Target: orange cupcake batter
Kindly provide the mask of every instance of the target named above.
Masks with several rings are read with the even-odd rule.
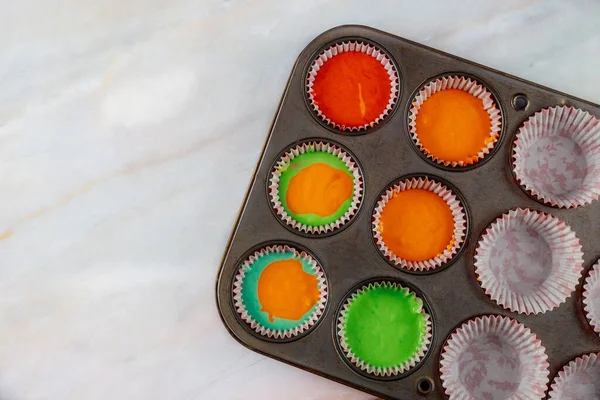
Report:
[[[374,57],[361,52],[342,52],[325,62],[316,75],[312,90],[316,104],[329,119],[338,124],[350,127],[358,127],[372,122],[384,112],[390,99],[391,89],[391,83],[388,73],[381,63]]]
[[[267,266],[259,277],[258,286],[258,297],[263,311],[269,313],[269,319],[272,323],[275,317],[283,319],[294,320],[298,320],[312,308],[319,301],[320,295],[317,278],[303,270],[302,263],[298,260],[282,260],[273,262]]]
[[[456,89],[447,89],[434,94],[423,103],[417,115],[416,122],[416,131],[424,149],[433,156],[443,161],[456,162],[462,161],[469,164],[478,161],[477,154],[489,144],[494,141],[496,137],[490,136],[491,128],[491,119],[485,108],[482,100],[462,90]]]
[[[451,249],[454,242],[454,222],[451,210],[447,203],[438,195],[425,189],[410,189],[394,194],[382,211],[378,229],[386,246],[397,256],[409,261],[425,261],[442,254],[445,249]]]
[[[353,180],[346,172],[332,167],[324,163],[316,163],[303,169],[295,176],[291,180],[289,184],[286,196],[287,207],[293,212],[297,214],[303,214],[312,213],[323,217],[328,216],[336,212],[339,208],[353,193]]]

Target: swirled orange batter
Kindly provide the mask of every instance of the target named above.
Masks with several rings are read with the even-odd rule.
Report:
[[[378,229],[386,246],[397,256],[408,261],[425,261],[442,254],[445,249],[451,249],[454,242],[454,221],[450,207],[441,197],[430,191],[423,189],[410,189],[394,194],[382,211]]]
[[[272,323],[275,317],[283,319],[294,320],[299,320],[305,314],[312,309],[319,300],[320,294],[317,277],[305,272],[300,261],[291,259],[293,260],[285,260],[275,261],[268,265],[259,277],[258,286],[258,297],[263,311],[269,313],[269,319]]]
[[[483,150],[488,144],[494,141],[496,137],[490,136],[491,128],[491,119],[485,108],[482,100],[462,90],[456,89],[448,89],[433,94],[422,105],[417,115],[416,122],[416,131],[419,139],[426,151],[433,156],[443,161],[456,162],[463,161],[468,164],[475,163],[478,159],[477,154]]]
[[[292,212],[299,214],[313,213],[322,217],[330,215],[336,212],[339,208],[353,193],[353,180],[346,172],[332,167],[324,163],[316,163],[303,169],[290,180],[286,196],[287,205]]]
[[[372,122],[384,112],[390,99],[391,91],[391,83],[388,73],[381,63],[373,56],[357,51],[341,52],[325,62],[316,75],[312,90],[316,104],[329,119],[338,124],[350,127],[358,127]]]

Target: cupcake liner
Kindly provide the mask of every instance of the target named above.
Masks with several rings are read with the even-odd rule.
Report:
[[[460,201],[454,193],[444,185],[430,178],[410,178],[402,181],[388,188],[378,201],[375,207],[372,220],[372,230],[376,244],[379,249],[387,259],[396,265],[409,270],[418,271],[425,271],[434,269],[443,265],[452,259],[458,252],[465,240],[467,225],[466,213]],[[380,221],[382,211],[394,194],[409,189],[423,189],[428,190],[437,194],[447,203],[451,210],[454,220],[454,229],[453,244],[451,250],[445,249],[442,254],[431,259],[423,261],[408,261],[394,254],[386,245],[378,228]]]
[[[382,377],[391,377],[405,372],[411,369],[421,361],[427,352],[431,343],[432,331],[431,316],[421,306],[421,311],[425,317],[426,328],[424,337],[420,348],[412,358],[404,364],[393,367],[380,367],[371,365],[357,357],[351,350],[345,338],[344,322],[348,307],[356,297],[367,291],[382,287],[393,287],[397,290],[401,290],[408,294],[414,294],[411,290],[394,282],[375,282],[362,287],[353,293],[345,302],[338,317],[337,334],[340,346],[346,358],[355,366],[372,375]],[[416,299],[423,301],[415,294]]]
[[[513,149],[513,169],[515,177],[519,184],[534,196],[538,200],[556,207],[573,208],[589,204],[600,196],[600,121],[594,116],[584,111],[573,107],[558,106],[541,110],[529,118],[518,130]]]
[[[413,140],[422,153],[435,162],[445,166],[460,167],[473,164],[482,159],[491,152],[497,142],[501,132],[502,118],[501,112],[496,103],[491,93],[482,85],[473,79],[461,76],[444,76],[430,82],[420,90],[413,100],[409,112],[409,131]],[[478,153],[476,159],[467,162],[463,161],[448,161],[442,160],[431,154],[423,146],[419,138],[416,126],[417,116],[421,107],[427,99],[436,93],[448,89],[457,89],[462,90],[482,100],[485,109],[490,116],[491,124],[490,137],[494,139],[484,148]]]
[[[591,353],[578,357],[567,364],[559,371],[550,387],[548,395],[548,399],[564,400],[588,400],[600,398],[600,354]]]
[[[323,271],[321,267],[313,257],[304,251],[301,251],[287,245],[270,245],[256,251],[245,260],[241,265],[236,274],[233,285],[233,291],[234,307],[241,318],[255,331],[261,335],[271,338],[280,339],[291,338],[303,333],[315,325],[322,315],[324,311],[328,295],[327,282]],[[312,313],[306,321],[290,329],[281,330],[272,328],[260,323],[249,313],[242,297],[244,282],[246,275],[256,261],[267,255],[274,253],[284,253],[287,252],[292,252],[295,259],[299,259],[308,262],[317,278],[320,292],[320,297],[318,302]]]
[[[505,399],[538,400],[544,397],[549,374],[547,356],[541,342],[532,331],[517,321],[508,317],[493,315],[487,315],[466,321],[450,335],[442,351],[440,365],[440,376],[445,392],[450,399],[472,400],[487,399]]]
[[[515,209],[504,214],[494,221],[481,237],[475,255],[475,271],[482,286],[488,296],[504,308],[521,313],[532,314],[543,313],[557,307],[567,299],[575,289],[580,279],[583,268],[583,252],[578,238],[568,225],[556,217],[528,209]]]
[[[597,261],[589,271],[584,281],[582,298],[583,298],[584,311],[590,325],[597,334],[600,335],[600,261]]]
[[[310,141],[295,146],[286,152],[277,162],[271,173],[269,184],[269,193],[271,204],[279,218],[283,220],[287,225],[296,230],[314,235],[330,232],[336,230],[351,220],[357,212],[363,197],[363,177],[356,161],[345,151],[338,146],[331,143],[320,141]],[[282,172],[288,167],[291,161],[299,155],[308,152],[326,152],[335,156],[342,160],[353,175],[354,186],[353,197],[350,206],[344,215],[335,221],[325,225],[315,226],[308,225],[297,221],[287,213],[282,204],[279,194],[279,184]]]
[[[399,77],[395,66],[387,54],[375,46],[368,43],[364,43],[359,41],[351,41],[349,42],[344,42],[333,45],[322,52],[319,55],[312,63],[307,74],[306,85],[306,93],[310,104],[317,115],[327,124],[343,131],[360,131],[377,125],[392,111],[398,99],[399,85]],[[386,70],[390,79],[390,97],[387,105],[384,111],[373,121],[358,127],[350,127],[336,123],[327,117],[315,102],[314,95],[312,89],[318,72],[325,62],[337,55],[344,52],[355,52],[353,51],[365,53],[372,56],[378,60]]]

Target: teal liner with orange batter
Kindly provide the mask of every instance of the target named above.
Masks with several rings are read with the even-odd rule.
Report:
[[[234,302],[236,310],[242,319],[259,334],[278,339],[291,338],[300,334],[311,328],[322,315],[327,297],[327,285],[324,273],[315,259],[306,252],[287,245],[271,245],[256,251],[243,262],[236,275],[233,287]]]

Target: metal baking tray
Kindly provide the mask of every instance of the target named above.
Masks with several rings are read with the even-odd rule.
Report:
[[[543,314],[531,315],[518,314],[504,309],[489,299],[479,285],[474,272],[474,252],[479,237],[489,223],[506,211],[519,207],[550,213],[567,222],[579,237],[584,250],[584,266],[586,271],[600,254],[600,202],[570,210],[552,208],[536,201],[520,188],[511,174],[510,150],[515,132],[530,115],[543,108],[558,105],[570,105],[600,116],[600,106],[384,32],[369,27],[348,25],[334,28],[318,36],[300,54],[293,68],[228,244],[218,274],[216,291],[217,305],[224,324],[234,338],[249,349],[283,362],[386,399],[445,398],[439,375],[439,358],[444,343],[450,333],[465,320],[483,314],[497,314],[509,316],[525,324],[541,339],[548,355],[551,380],[564,363],[581,354],[600,350],[600,340],[587,323],[581,307],[581,280],[576,291],[559,307]],[[337,311],[349,291],[368,279],[387,278],[401,281],[416,288],[425,297],[433,315],[433,335],[431,348],[423,362],[407,376],[396,380],[377,380],[359,373],[346,362],[339,349],[335,333]],[[372,241],[371,214],[380,192],[392,181],[411,174],[423,174],[441,178],[462,192],[470,214],[470,229],[464,251],[451,266],[428,274],[411,273],[394,268],[382,257]],[[267,181],[274,162],[281,152],[297,142],[310,138],[319,138],[336,142],[351,151],[359,161],[364,177],[364,196],[361,208],[352,222],[334,234],[323,237],[311,237],[290,230],[273,215],[267,192]],[[281,343],[266,339],[257,334],[239,318],[233,306],[232,281],[239,264],[253,250],[269,242],[292,243],[309,250],[321,263],[328,278],[329,296],[324,315],[314,329],[296,340]],[[386,51],[396,63],[400,78],[399,100],[393,114],[377,127],[358,134],[344,134],[327,126],[314,116],[307,104],[305,93],[305,82],[308,66],[322,49],[343,39],[358,39],[374,43]],[[502,112],[503,130],[494,151],[474,168],[443,168],[427,160],[416,148],[408,133],[408,107],[417,90],[434,77],[453,73],[474,77],[493,93]],[[419,391],[419,383],[426,380],[433,384],[432,390]]]

